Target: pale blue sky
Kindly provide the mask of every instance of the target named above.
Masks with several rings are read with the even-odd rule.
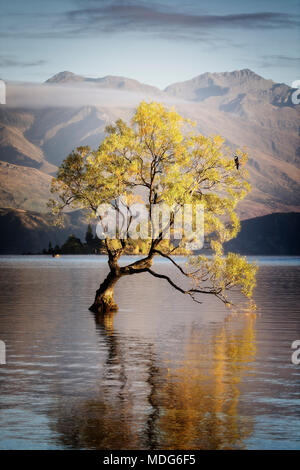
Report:
[[[188,79],[205,72],[219,72],[248,68],[265,77],[291,85],[292,81],[300,79],[300,0],[254,0],[250,2],[238,0],[213,0],[207,1],[193,0],[54,0],[0,0],[0,77],[7,80],[42,82],[59,71],[68,70],[78,74],[95,77],[110,75],[122,75],[163,88],[171,83]]]

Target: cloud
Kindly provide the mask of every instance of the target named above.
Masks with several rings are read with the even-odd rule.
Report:
[[[293,57],[282,55],[270,55],[266,56],[262,56],[260,66],[261,68],[282,67],[295,67],[299,69],[300,63],[300,58],[298,57]]]
[[[37,12],[33,18],[23,15],[24,21],[16,28],[9,28],[1,33],[1,36],[15,36],[48,38],[88,36],[94,37],[105,34],[120,33],[124,32],[150,34],[154,36],[169,38],[181,37],[190,40],[209,38],[210,33],[225,29],[272,29],[293,28],[299,26],[299,16],[286,13],[269,11],[263,12],[228,14],[200,14],[198,10],[192,12],[185,7],[184,3],[179,5],[175,1],[170,3],[165,0],[161,3],[126,0],[110,0],[92,1],[87,0],[83,2],[74,2],[75,8],[59,13],[53,13],[49,14]],[[19,28],[23,28],[22,33]]]
[[[295,17],[285,13],[271,12],[242,13],[238,14],[214,15],[193,14],[182,11],[171,9],[169,4],[167,11],[166,6],[158,5],[145,5],[131,1],[123,2],[114,1],[112,2],[104,2],[102,5],[88,8],[81,8],[75,9],[66,13],[70,25],[72,25],[82,31],[87,27],[89,31],[94,31],[115,32],[123,30],[136,31],[149,31],[163,33],[166,28],[174,33],[180,29],[180,31],[199,32],[199,30],[207,30],[219,28],[245,28],[249,29],[258,28],[280,28],[293,27],[299,25],[299,21]]]
[[[15,58],[15,57],[5,55],[1,55],[3,56],[0,56],[0,67],[8,67],[6,68],[15,67],[19,67],[23,68],[30,67],[34,67],[43,65],[47,62],[43,60],[29,61],[23,61]]]
[[[121,90],[105,88],[97,88],[97,85],[89,84],[64,85],[28,84],[8,83],[6,89],[7,93],[6,102],[8,107],[17,108],[35,108],[58,107],[73,107],[96,106],[113,108],[114,107],[122,108],[135,107],[143,100],[150,101],[159,101],[168,104],[184,103],[185,101],[174,97],[153,95],[149,92],[133,92],[125,90]]]

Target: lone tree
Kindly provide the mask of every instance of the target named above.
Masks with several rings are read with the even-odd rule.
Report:
[[[104,231],[103,237],[108,257],[109,273],[96,292],[94,302],[89,309],[96,313],[104,313],[118,309],[114,299],[114,288],[118,280],[123,276],[145,273],[168,282],[173,288],[197,302],[206,294],[214,295],[225,303],[229,303],[228,292],[236,288],[250,298],[255,284],[256,266],[247,262],[245,258],[233,253],[223,254],[223,244],[237,235],[240,225],[235,209],[238,202],[243,199],[250,189],[244,165],[248,156],[240,150],[236,152],[242,167],[237,171],[233,158],[224,146],[224,141],[220,136],[208,137],[191,132],[193,124],[179,115],[174,109],[168,110],[162,104],[141,102],[136,111],[129,126],[120,119],[106,128],[106,136],[96,152],[87,147],[79,147],[63,161],[52,183],[52,192],[59,196],[49,201],[52,210],[60,219],[66,206],[88,209],[91,215],[103,221],[103,217],[96,208],[104,204],[117,210],[116,201],[121,195],[126,201],[143,200],[151,222],[152,212],[156,205],[166,204],[171,207],[183,208],[185,204],[202,204],[205,215],[204,230],[212,251],[212,256],[194,255],[192,251],[185,266],[177,262],[173,256],[190,242],[184,237],[175,243],[164,240],[165,231],[174,229],[174,213],[165,226],[160,223],[160,229],[146,241],[147,253],[140,259],[125,266],[119,266],[119,259],[130,242],[130,226],[134,220],[133,216],[128,217],[125,231],[113,239]],[[152,268],[154,257],[158,255],[168,259],[182,276],[182,284]],[[129,201],[126,207],[130,213]]]

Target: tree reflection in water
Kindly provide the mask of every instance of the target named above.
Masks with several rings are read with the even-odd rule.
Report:
[[[201,331],[197,329],[193,330],[185,352],[185,358],[181,366],[169,373],[164,385],[160,391],[163,413],[158,424],[162,437],[161,442],[165,449],[208,449],[239,448],[243,447],[243,441],[252,433],[252,424],[250,420],[242,422],[238,412],[240,393],[239,386],[244,374],[251,373],[251,363],[254,359],[256,354],[255,341],[255,315],[249,315],[240,320],[240,327],[234,330],[228,320],[212,338],[208,349],[206,343],[201,342]]]
[[[122,337],[114,328],[114,314],[96,318],[96,328],[107,349],[107,357],[104,366],[104,374],[99,382],[99,390],[93,390],[92,398],[77,401],[76,406],[62,406],[55,418],[55,429],[60,441],[64,446],[74,448],[101,449],[225,449],[242,448],[244,440],[251,435],[253,428],[252,420],[239,417],[240,395],[240,386],[244,375],[255,372],[252,364],[256,357],[255,314],[242,315],[237,318],[228,317],[224,324],[216,327],[210,337],[199,327],[193,327],[183,353],[183,359],[179,362],[159,358],[152,343],[132,337]],[[132,357],[136,357],[136,363],[133,367]]]

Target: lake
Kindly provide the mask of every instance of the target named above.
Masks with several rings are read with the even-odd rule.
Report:
[[[201,306],[182,295],[162,280],[143,274],[122,278],[116,288],[115,298],[119,306],[119,312],[98,320],[88,310],[96,290],[107,271],[106,258],[99,256],[63,256],[56,259],[45,256],[1,256],[0,261],[0,339],[6,343],[6,365],[0,365],[0,449],[300,449],[300,366],[292,363],[292,342],[300,339],[300,258],[258,257],[259,271],[254,297],[259,309],[254,314],[244,304],[229,309],[216,299],[204,297]],[[155,262],[156,269],[177,276],[166,259]]]

